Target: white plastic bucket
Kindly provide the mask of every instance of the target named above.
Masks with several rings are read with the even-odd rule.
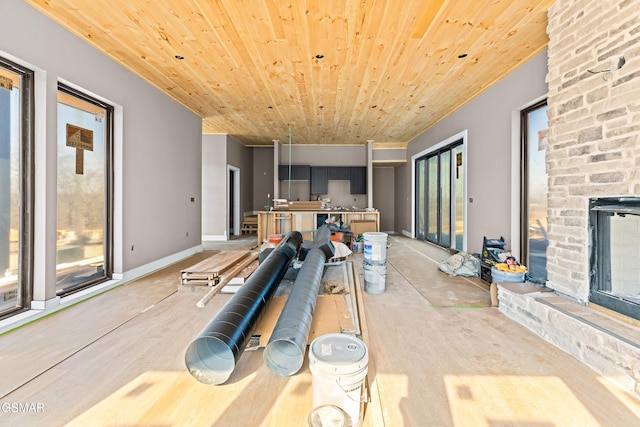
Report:
[[[370,264],[364,260],[363,264],[364,270],[364,288],[367,293],[376,294],[380,294],[385,292],[386,272],[386,262],[383,264]]]
[[[371,264],[386,262],[386,251],[387,233],[379,232],[363,232],[364,244],[364,260],[369,262]]]
[[[313,340],[309,350],[309,365],[312,376],[312,399],[314,408],[326,405],[334,405],[343,410],[347,418],[346,426],[360,427],[362,422],[360,409],[363,392],[363,385],[368,369],[368,350],[364,342],[355,337],[345,334],[336,333],[323,335]]]

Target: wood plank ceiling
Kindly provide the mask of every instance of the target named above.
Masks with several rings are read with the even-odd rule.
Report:
[[[359,145],[373,139],[375,148],[400,148],[546,47],[546,13],[552,0],[166,0],[24,0],[203,118],[203,133],[228,133],[247,146],[273,145],[273,139],[287,142],[290,133],[292,144],[330,144]]]

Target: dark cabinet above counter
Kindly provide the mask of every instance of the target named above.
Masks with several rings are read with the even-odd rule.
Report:
[[[310,181],[310,193],[313,195],[323,195],[328,194],[328,181],[335,180],[341,180],[350,181],[350,194],[366,194],[367,188],[367,167],[335,166],[320,166],[298,165],[279,165],[278,170],[278,179],[281,181],[285,180],[300,181]],[[291,170],[291,178],[289,178],[289,170]]]
[[[367,171],[366,167],[351,167],[350,170],[350,194],[367,194]]]
[[[291,165],[291,180],[305,180],[305,181],[310,179],[310,171],[311,167],[308,165]],[[279,180],[289,180],[289,165],[279,165],[278,172],[278,176]]]
[[[328,194],[328,167],[311,167],[311,174],[310,193],[313,195],[323,195]]]
[[[336,166],[327,167],[328,180],[351,180],[351,171],[352,167]]]
[[[312,195],[321,195],[328,194],[328,182],[332,180],[343,180],[350,181],[350,194],[366,194],[367,187],[366,184],[366,167],[314,167],[311,167],[311,180],[310,191]]]

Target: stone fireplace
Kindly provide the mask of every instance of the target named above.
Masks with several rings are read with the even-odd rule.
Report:
[[[640,9],[633,0],[557,0],[549,10],[548,34],[550,39],[548,50],[548,68],[549,142],[547,156],[549,183],[548,214],[549,230],[548,265],[548,286],[558,292],[583,304],[602,303],[602,298],[591,302],[592,268],[590,261],[590,204],[594,199],[611,198],[623,199],[640,196]],[[611,222],[611,226],[619,219],[624,217],[616,216]]]

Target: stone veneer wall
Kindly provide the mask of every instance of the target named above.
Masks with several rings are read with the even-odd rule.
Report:
[[[547,163],[549,179],[548,218],[549,222],[548,275],[548,286],[581,302],[588,301],[589,284],[588,231],[588,198],[592,197],[640,195],[640,0],[557,0],[549,10],[548,34],[550,39],[548,50],[548,69],[549,139]],[[617,69],[620,56],[627,61],[623,68]],[[593,74],[587,70],[598,71],[613,68],[612,72]]]

